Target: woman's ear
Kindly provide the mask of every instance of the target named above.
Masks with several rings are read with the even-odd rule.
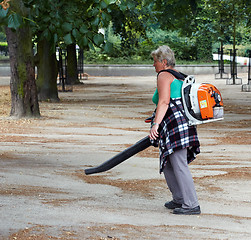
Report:
[[[164,59],[163,58],[162,63],[164,66],[167,66],[167,61],[168,60]]]

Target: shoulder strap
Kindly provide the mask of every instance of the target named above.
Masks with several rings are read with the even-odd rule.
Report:
[[[158,74],[158,75],[162,72],[167,72],[171,73],[174,77],[180,80],[184,80],[187,76],[187,75],[181,72],[179,72],[169,69],[165,70],[161,70]],[[188,118],[182,109],[176,104],[175,100],[174,100],[170,98],[170,102],[172,102],[174,104],[178,111],[180,111],[182,115],[183,115],[187,122],[189,122],[189,119]]]
[[[167,72],[171,73],[174,77],[180,80],[184,80],[187,76],[186,74],[169,69],[165,69],[167,70],[162,70],[157,74],[157,78],[158,76],[161,72]],[[174,104],[178,111],[180,111],[186,120],[188,123],[189,121],[189,120],[187,116],[185,114],[183,110],[182,112],[182,109],[178,106],[174,100],[170,98],[170,102],[172,102]]]
[[[167,69],[165,70],[161,70],[157,75],[157,76],[162,72],[167,72],[171,73],[174,77],[180,80],[184,80],[187,76],[187,75],[180,72],[175,71],[171,69]]]

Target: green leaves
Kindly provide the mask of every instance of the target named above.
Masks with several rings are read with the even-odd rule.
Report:
[[[80,46],[83,48],[87,46],[88,46],[88,39],[85,37],[83,37],[78,41]]]
[[[116,0],[104,0],[104,2],[108,5],[113,4],[117,2]]]
[[[98,26],[99,24],[99,22],[100,20],[98,16],[92,21],[92,25],[94,26]]]
[[[104,51],[108,53],[111,53],[113,49],[113,44],[109,42],[106,42],[104,46]]]
[[[81,33],[85,34],[89,31],[88,30],[87,26],[83,24],[82,26],[81,24],[80,31]]]
[[[64,32],[70,32],[72,29],[72,24],[71,24],[67,22],[66,22],[62,24],[62,28]]]
[[[43,39],[44,38],[48,40],[51,38],[51,34],[48,28],[46,29],[40,34],[40,38]]]
[[[4,10],[1,6],[0,9],[0,19],[3,18],[5,18],[7,16],[9,8],[6,10]]]
[[[63,37],[63,38],[66,45],[69,45],[73,43],[73,40],[71,34],[70,33],[66,35]]]
[[[103,9],[107,8],[107,3],[106,5],[105,1],[101,1],[100,4],[101,9]]]
[[[20,27],[22,23],[22,17],[19,15],[15,13],[14,13],[8,16],[8,27],[16,30],[16,29]]]
[[[2,22],[5,26],[6,24],[8,28],[11,28],[16,30],[23,24],[23,20],[22,16],[20,16],[17,12],[9,11],[9,8],[5,10],[0,6],[0,14],[1,24]],[[12,12],[11,13],[11,14],[8,13]]]
[[[99,46],[103,43],[104,39],[104,38],[103,34],[99,33],[97,34],[95,34],[93,38],[94,43],[98,46]]]

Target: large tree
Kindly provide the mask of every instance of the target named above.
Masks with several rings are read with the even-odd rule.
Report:
[[[65,46],[76,43],[83,48],[93,48],[93,46],[102,46],[108,52],[111,48],[110,42],[104,42],[104,38],[103,34],[99,32],[100,28],[107,26],[111,19],[110,10],[117,7],[116,0],[110,0],[99,1],[95,0],[91,1],[74,0],[69,2],[64,0],[61,1],[51,0],[40,1],[36,0],[11,0],[9,9],[8,0],[2,2],[8,6],[5,10],[0,6],[0,14],[1,22],[8,26],[6,31],[11,54],[10,55],[12,70],[12,79],[11,83],[12,93],[12,108],[11,115],[21,116],[30,115],[39,115],[39,111],[37,99],[36,85],[34,79],[35,73],[31,39],[33,38],[37,44],[37,50],[36,63],[38,67],[38,77],[37,81],[39,96],[39,100],[58,100],[57,87],[57,63],[55,51],[58,44],[63,42]],[[23,109],[21,109],[20,105],[23,105]],[[14,31],[9,30],[14,29]]]
[[[78,78],[77,58],[77,52],[76,45],[77,44],[73,43],[67,46],[67,69],[66,84],[74,84],[79,83]]]
[[[103,34],[99,32],[100,28],[106,27],[111,19],[111,9],[117,6],[114,0],[96,1],[86,1],[78,0],[68,1],[64,0],[60,1],[46,0],[42,1],[36,0],[24,0],[28,6],[32,9],[30,17],[36,23],[33,27],[35,37],[36,35],[37,49],[37,57],[38,77],[37,81],[38,85],[39,100],[58,100],[57,89],[57,75],[55,71],[57,70],[57,64],[55,52],[58,45],[62,46],[67,49],[68,56],[67,59],[69,65],[67,69],[67,83],[73,83],[77,80],[76,61],[72,48],[74,50],[77,43],[82,48],[93,48],[93,46],[102,46],[106,51],[110,50],[111,46],[109,42],[105,42]]]
[[[35,70],[33,58],[32,39],[32,35],[29,23],[25,19],[29,14],[29,9],[26,8],[21,0],[12,0],[10,7],[7,5],[4,10],[2,7],[0,10],[0,17],[2,21],[6,26],[6,33],[9,50],[10,59],[11,75],[10,85],[11,91],[11,110],[10,115],[18,118],[25,117],[36,117],[40,116],[39,107],[37,96],[37,92],[35,80]]]
[[[35,59],[36,59],[37,73],[37,80],[36,78],[38,93],[38,99],[41,101],[47,100],[52,101],[59,101],[57,85],[58,68],[58,64],[55,51],[51,51],[51,47],[50,42],[45,39],[42,39],[37,42],[37,53]]]

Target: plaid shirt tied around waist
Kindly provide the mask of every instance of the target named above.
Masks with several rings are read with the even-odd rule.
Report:
[[[200,145],[197,134],[196,126],[189,126],[184,116],[181,111],[184,111],[182,103],[181,98],[176,98],[171,100],[178,104],[176,106],[170,101],[169,106],[164,118],[161,123],[159,127],[159,144],[160,166],[160,174],[168,161],[168,156],[174,152],[181,149],[187,148],[187,158],[188,164],[195,159],[196,155],[200,153],[199,145]],[[152,117],[155,118],[155,111]]]

